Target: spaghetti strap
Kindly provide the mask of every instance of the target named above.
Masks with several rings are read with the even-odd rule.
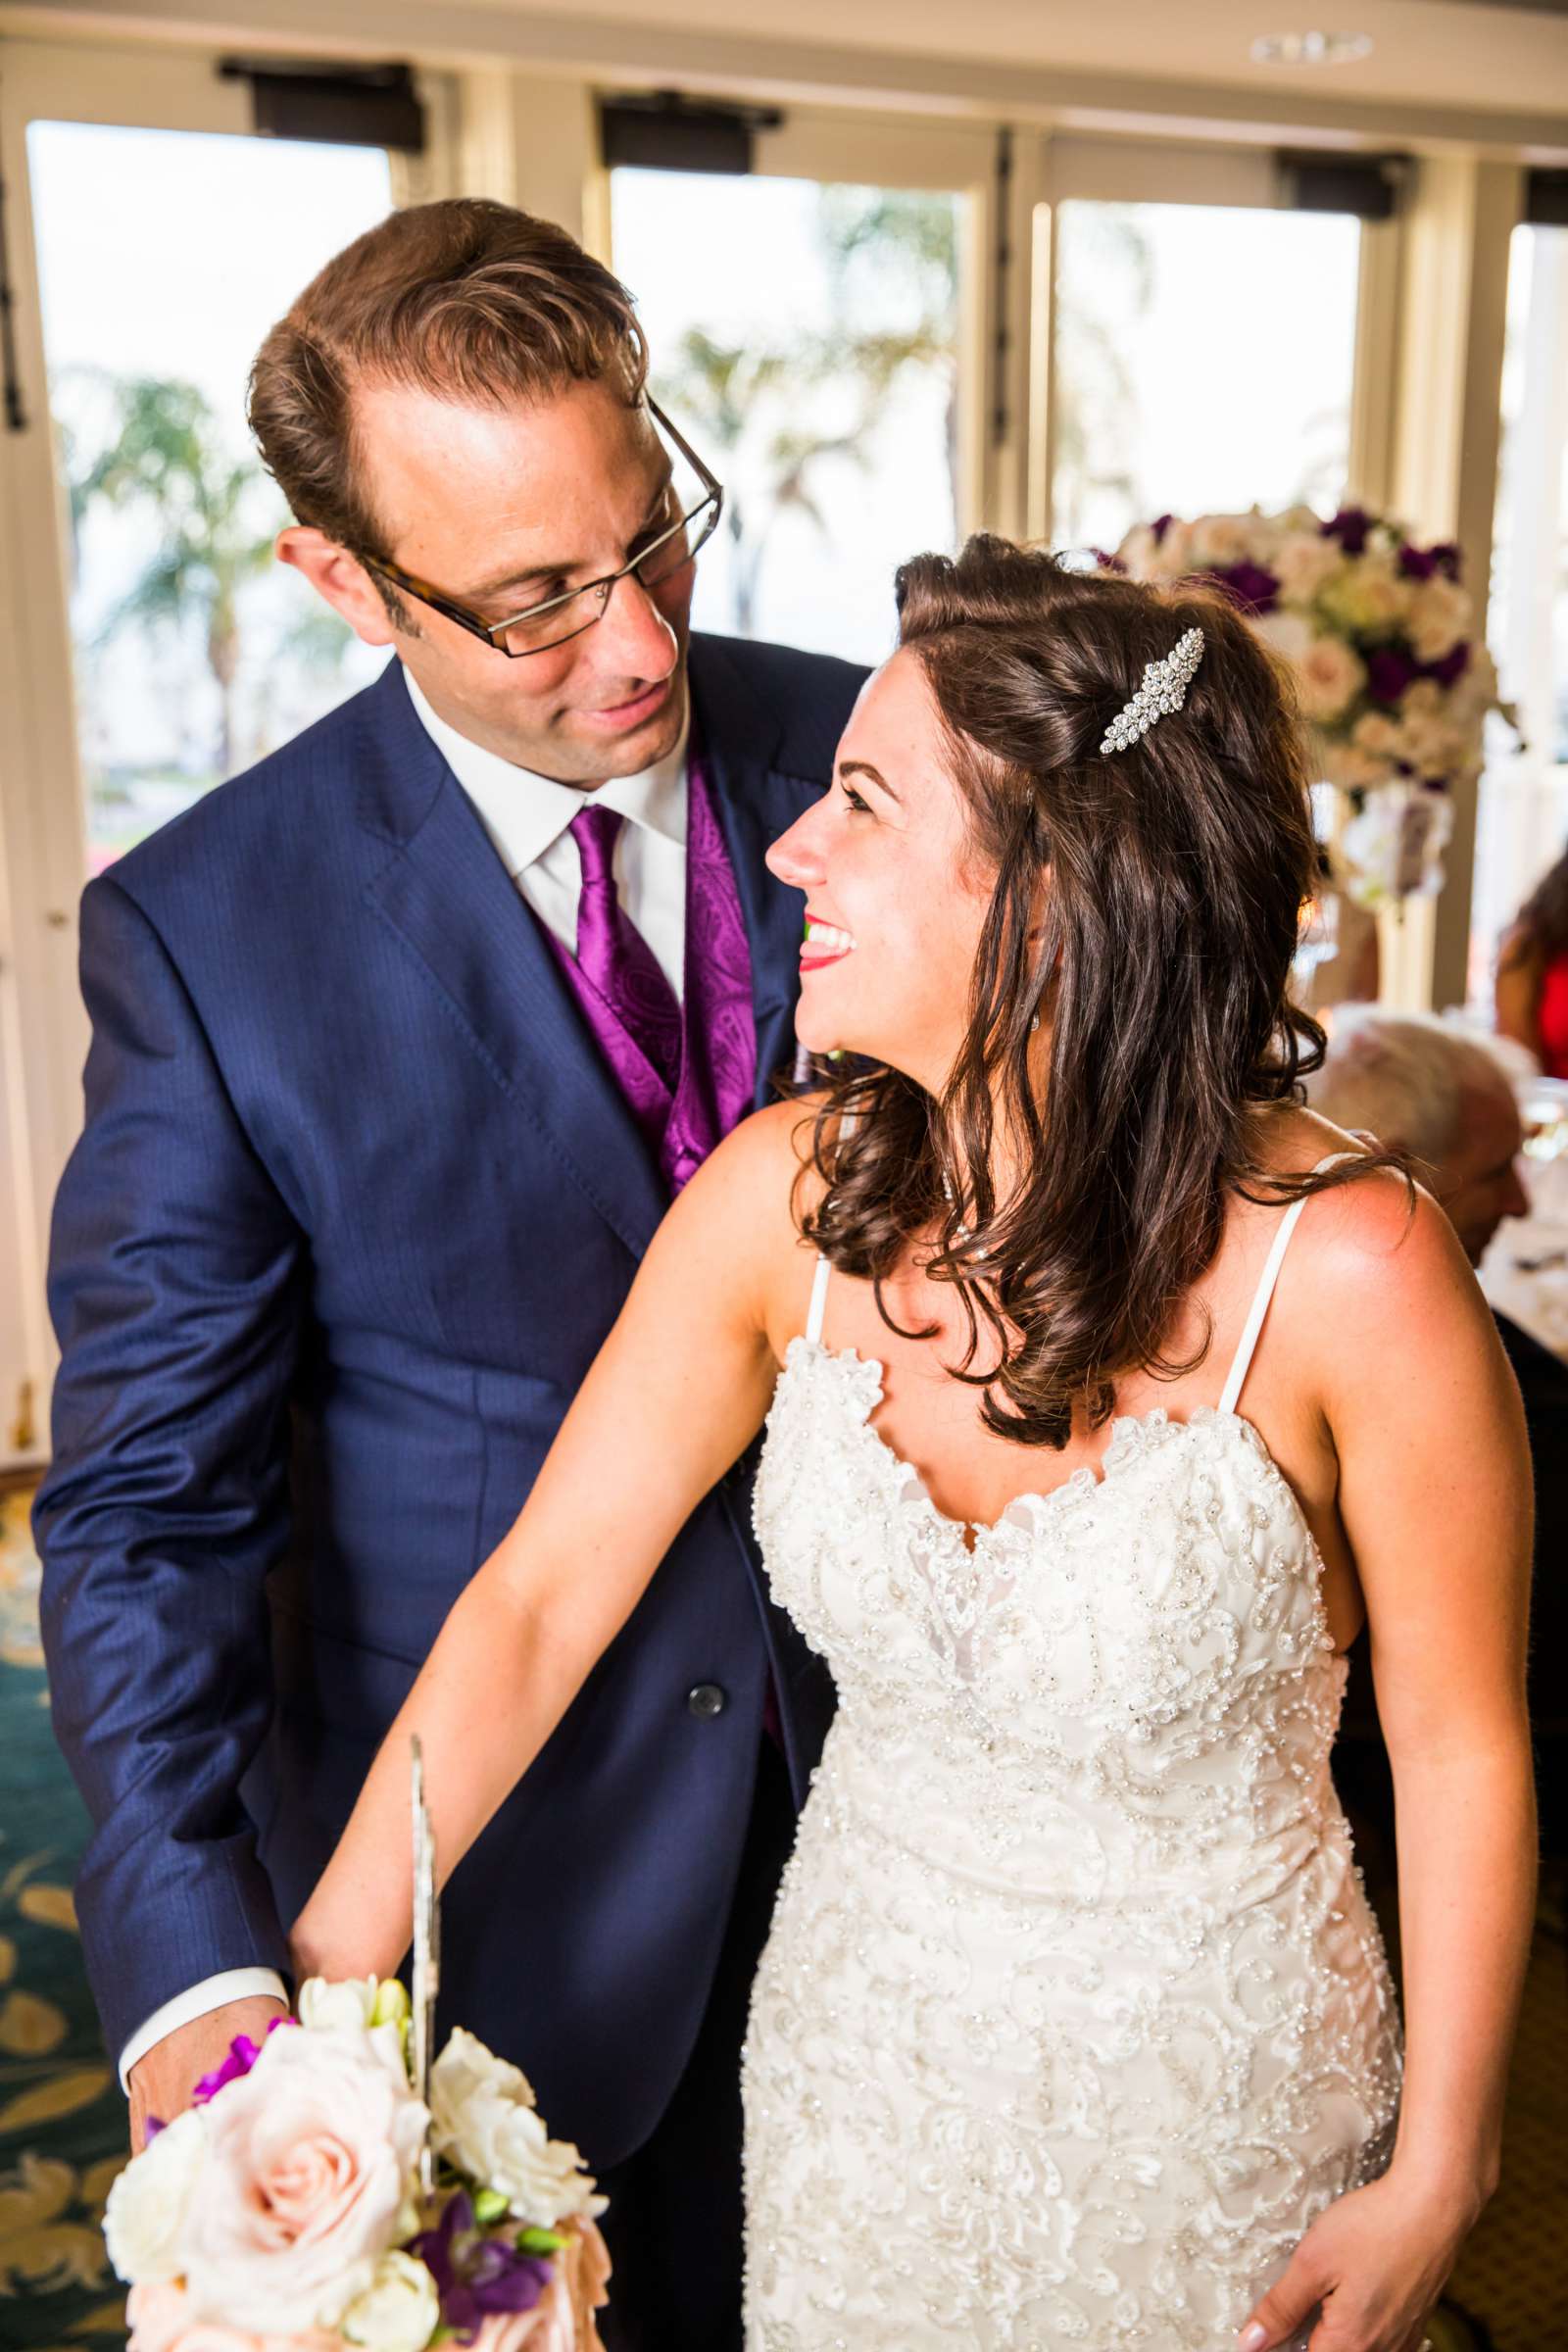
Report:
[[[824,1256],[819,1256],[813,1282],[805,1336],[809,1345],[820,1345],[828,1284],[832,1270],[830,1261]]]
[[[1217,1408],[1223,1414],[1234,1413],[1254,1352],[1290,1241],[1309,1195],[1294,1200],[1283,1213],[1268,1252]],[[1310,1173],[1315,1174],[1341,1160],[1360,1156],[1352,1153],[1333,1153],[1318,1162]]]

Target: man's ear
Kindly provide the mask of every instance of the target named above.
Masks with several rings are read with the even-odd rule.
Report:
[[[322,599],[337,612],[363,643],[375,648],[394,645],[398,634],[372,579],[347,549],[313,526],[291,525],[280,533],[274,546],[278,561],[300,572]]]

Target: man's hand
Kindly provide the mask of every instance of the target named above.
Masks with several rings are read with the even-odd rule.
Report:
[[[148,2117],[168,2124],[190,2105],[195,2084],[221,2064],[234,2037],[244,2034],[260,2043],[273,2018],[284,2014],[284,2004],[274,1997],[265,1996],[241,1999],[210,2011],[159,2041],[134,2064],[129,2079],[131,2153],[139,2153],[145,2142]]]

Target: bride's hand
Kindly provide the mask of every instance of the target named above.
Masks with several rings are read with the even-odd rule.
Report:
[[[1239,2333],[1239,2352],[1270,2352],[1289,2343],[1321,2304],[1321,2313],[1308,2340],[1309,2352],[1421,2352],[1427,2325],[1476,2212],[1457,2213],[1454,2197],[1412,2187],[1392,2171],[1383,2178],[1335,2201],[1308,2229],[1283,2277],[1258,2302]]]

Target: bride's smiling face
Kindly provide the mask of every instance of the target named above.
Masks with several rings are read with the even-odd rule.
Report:
[[[832,787],[768,850],[767,864],[777,878],[805,893],[808,935],[802,949],[802,985],[795,1028],[802,1045],[822,1054],[841,1047],[897,1068],[935,1093],[945,1084],[965,1031],[976,950],[994,886],[968,841],[967,804],[949,768],[947,739],[918,658],[906,649],[868,679],[842,739]]]

